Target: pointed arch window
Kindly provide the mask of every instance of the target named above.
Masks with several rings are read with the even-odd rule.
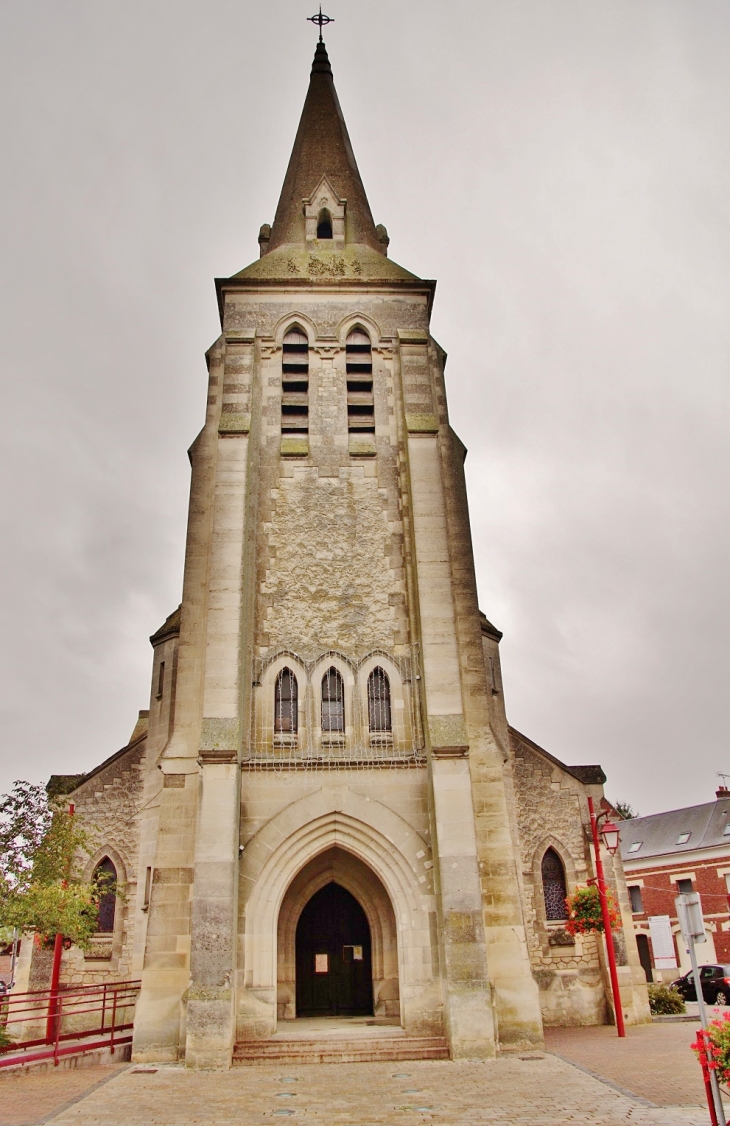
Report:
[[[362,328],[355,328],[348,334],[346,345],[348,432],[358,434],[375,432],[371,341],[367,333]]]
[[[323,732],[344,732],[345,728],[344,701],[344,687],[342,677],[337,668],[331,667],[324,675],[322,681],[321,728]]]
[[[281,427],[282,435],[308,434],[309,425],[308,412],[309,346],[308,337],[299,326],[295,325],[288,330],[283,339]]]
[[[94,873],[94,881],[101,893],[99,897],[96,929],[97,933],[110,934],[114,931],[116,904],[117,869],[109,857],[104,857],[97,866]]]
[[[376,667],[369,675],[367,685],[369,731],[373,733],[390,733],[392,729],[390,683],[387,675],[382,668]]]
[[[565,871],[563,864],[558,854],[553,848],[549,848],[544,855],[542,862],[541,869],[546,916],[547,921],[562,921],[567,918],[568,913],[565,901],[567,894]]]
[[[275,733],[288,734],[295,734],[298,730],[298,684],[296,675],[286,666],[279,672],[275,684],[275,705],[274,728]]]
[[[328,209],[325,208],[320,211],[317,222],[317,239],[333,239],[332,217]]]

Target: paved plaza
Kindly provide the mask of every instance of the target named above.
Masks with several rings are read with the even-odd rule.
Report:
[[[507,1056],[492,1062],[411,1061],[399,1064],[385,1063],[291,1065],[267,1064],[237,1067],[227,1072],[190,1072],[179,1066],[143,1066],[101,1067],[0,1077],[0,1126],[31,1126],[50,1122],[72,1126],[258,1126],[273,1119],[335,1126],[402,1126],[430,1122],[457,1126],[515,1124],[522,1126],[558,1126],[563,1123],[647,1126],[707,1126],[708,1118],[698,1068],[689,1049],[695,1024],[630,1028],[626,1041],[619,1041],[613,1028],[555,1029],[548,1034],[549,1051]]]

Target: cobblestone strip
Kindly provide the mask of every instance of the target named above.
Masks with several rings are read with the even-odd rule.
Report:
[[[707,1126],[707,1112],[699,1108],[654,1107],[618,1091],[556,1056],[533,1055],[528,1059],[510,1058],[487,1062],[411,1061],[402,1064],[306,1065],[287,1067],[276,1064],[234,1069],[221,1073],[191,1073],[180,1067],[162,1067],[156,1071],[133,1067],[51,1120],[60,1126],[228,1126],[260,1126],[285,1119],[317,1126],[414,1126],[431,1122],[447,1126],[562,1126],[568,1122],[597,1126]]]

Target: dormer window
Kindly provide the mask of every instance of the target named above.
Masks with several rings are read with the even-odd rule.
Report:
[[[282,374],[281,429],[283,435],[308,435],[308,388],[309,366],[308,354],[309,350],[308,338],[301,328],[295,325],[290,328],[283,339]]]
[[[322,209],[319,214],[317,224],[317,239],[332,239],[333,235],[332,220],[330,212],[326,209]]]
[[[347,337],[346,348],[348,431],[352,434],[375,433],[371,342],[369,336],[361,328],[356,328]]]

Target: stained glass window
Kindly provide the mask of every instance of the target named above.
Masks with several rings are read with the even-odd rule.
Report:
[[[278,674],[275,687],[275,703],[274,732],[279,733],[296,733],[298,729],[298,686],[296,676],[289,668],[284,668]]]
[[[341,674],[332,666],[322,679],[321,729],[326,732],[344,732],[345,728],[344,715],[344,688]]]
[[[547,921],[555,921],[567,919],[567,909],[565,903],[567,892],[564,868],[559,856],[554,849],[549,848],[544,855],[541,868],[546,915]]]
[[[97,933],[113,933],[114,928],[116,905],[116,888],[117,874],[115,866],[109,857],[105,857],[96,868],[94,875],[99,884],[102,891],[99,901],[97,920]]]
[[[368,710],[369,728],[371,732],[392,732],[390,686],[388,676],[380,667],[376,667],[371,673],[368,679]]]

